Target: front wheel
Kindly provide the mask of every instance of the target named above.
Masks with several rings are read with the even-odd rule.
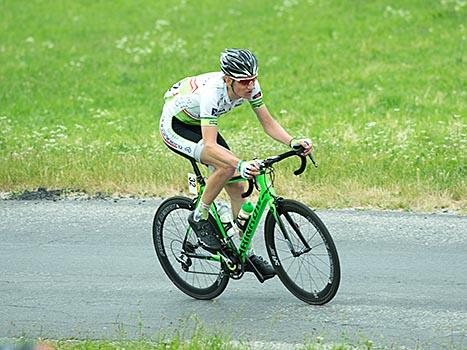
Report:
[[[337,251],[333,241],[326,227],[319,218],[310,208],[299,202],[291,200],[281,200],[277,204],[278,221],[271,211],[268,213],[265,224],[265,233],[266,245],[269,257],[279,277],[286,288],[298,298],[310,304],[321,305],[330,301],[336,295],[340,281],[340,266]]]

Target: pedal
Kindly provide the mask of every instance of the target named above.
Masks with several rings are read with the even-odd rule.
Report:
[[[189,268],[192,264],[191,259],[185,255],[183,254],[179,256],[179,261],[181,264],[182,269],[186,272],[190,271],[189,270]]]

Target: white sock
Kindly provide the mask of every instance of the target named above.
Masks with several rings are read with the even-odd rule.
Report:
[[[209,213],[210,205],[207,205],[202,202],[200,202],[200,205],[195,209],[194,216],[194,221],[198,222],[201,220],[207,220],[209,216]]]

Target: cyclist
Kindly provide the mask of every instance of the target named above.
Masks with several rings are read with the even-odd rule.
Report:
[[[241,195],[245,190],[242,183],[227,184],[228,179],[237,174],[249,179],[259,174],[259,163],[255,160],[241,160],[232,152],[224,139],[218,131],[218,118],[248,100],[265,132],[274,139],[291,147],[303,146],[305,156],[312,151],[311,139],[301,137],[291,137],[271,115],[263,101],[263,96],[258,79],[258,60],[251,51],[244,49],[225,49],[220,56],[220,72],[213,72],[185,78],[173,85],[164,95],[165,102],[160,122],[160,131],[165,144],[173,151],[185,157],[207,165],[212,172],[207,180],[205,189],[199,207],[188,217],[188,222],[204,246],[215,251],[220,248],[220,242],[208,220],[210,206],[224,187],[230,197],[233,217],[237,217],[244,200]],[[270,277],[275,275],[273,267],[264,259],[251,249],[248,253],[250,260],[264,276]]]

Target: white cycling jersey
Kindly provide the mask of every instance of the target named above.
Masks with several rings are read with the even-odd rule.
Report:
[[[231,101],[227,93],[227,87],[223,78],[225,73],[219,72],[212,72],[185,78],[173,85],[165,94],[164,115],[176,116],[176,118],[187,124],[196,125],[217,126],[218,117],[239,106],[244,103],[245,99],[241,98],[237,100]],[[257,79],[251,96],[248,100],[252,108],[256,109],[263,105],[261,88]]]

